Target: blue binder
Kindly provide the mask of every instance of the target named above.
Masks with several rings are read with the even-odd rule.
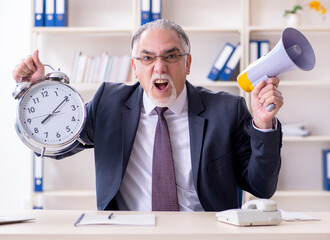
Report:
[[[45,24],[45,0],[34,0],[34,26],[37,27],[43,27]]]
[[[330,191],[330,150],[324,150],[323,153],[323,186],[324,190]]]
[[[260,57],[259,52],[259,41],[255,40],[250,40],[249,47],[249,64],[250,64],[255,61]]]
[[[223,68],[223,69],[220,74],[219,79],[221,80],[228,81],[231,77],[234,71],[238,65],[240,61],[242,52],[240,43],[235,48],[229,59]]]
[[[270,50],[270,42],[267,40],[251,40],[250,43],[250,52],[249,50],[250,56],[250,63],[254,62],[254,61],[263,56],[267,54]]]
[[[270,42],[267,40],[262,40],[260,41],[259,42],[259,58],[266,55],[270,50]]]
[[[151,0],[141,0],[141,25],[142,25],[151,21]]]
[[[226,43],[221,50],[216,59],[212,67],[208,76],[209,79],[214,81],[218,79],[220,75],[223,68],[229,59],[235,48],[232,44],[228,43]]]
[[[55,1],[57,0],[45,0],[46,7],[45,8],[45,26],[47,26],[51,27],[55,26]]]
[[[43,190],[43,176],[44,168],[43,164],[44,160],[43,157],[39,157],[35,155],[37,154],[33,154],[33,178],[34,192],[42,192]]]
[[[163,0],[151,0],[151,15],[152,19],[151,20],[153,21],[159,19],[161,19],[162,2],[162,1]]]
[[[63,27],[67,26],[67,0],[56,0],[55,7],[56,7],[55,16],[55,25],[58,27]]]

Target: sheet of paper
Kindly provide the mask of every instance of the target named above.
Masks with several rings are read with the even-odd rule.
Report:
[[[8,217],[0,216],[0,224],[4,224],[15,223],[23,222],[33,220],[35,220],[35,218],[26,218],[12,217]]]
[[[75,226],[92,225],[120,225],[141,226],[154,226],[155,224],[155,215],[153,214],[131,214],[127,215],[127,214],[123,215],[119,214],[113,214],[109,220],[108,215],[94,214],[83,214],[77,221],[75,225]]]
[[[317,218],[308,215],[304,213],[296,212],[287,212],[281,209],[279,209],[281,213],[283,221],[316,221],[321,219]]]

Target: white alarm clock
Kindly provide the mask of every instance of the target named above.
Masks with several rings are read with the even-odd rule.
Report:
[[[19,100],[17,109],[15,125],[17,133],[25,145],[35,152],[42,155],[53,156],[65,153],[77,145],[77,140],[82,142],[79,137],[82,130],[85,124],[86,118],[86,111],[85,104],[79,93],[74,89],[68,85],[69,79],[65,74],[59,71],[55,71],[46,75],[45,79],[36,83],[32,84],[28,82],[20,82],[13,93],[13,97]]]

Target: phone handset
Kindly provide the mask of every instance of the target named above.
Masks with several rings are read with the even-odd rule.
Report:
[[[254,209],[261,210],[267,212],[272,212],[277,211],[277,204],[275,201],[268,199],[255,199],[247,202],[242,205],[242,209],[246,210],[249,209]]]

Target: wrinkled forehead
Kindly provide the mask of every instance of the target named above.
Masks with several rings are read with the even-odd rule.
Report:
[[[148,29],[142,33],[137,43],[137,48],[138,52],[145,51],[158,51],[162,52],[167,51],[171,49],[175,49],[179,51],[183,51],[183,47],[182,42],[180,38],[176,32],[172,30],[162,29]]]

